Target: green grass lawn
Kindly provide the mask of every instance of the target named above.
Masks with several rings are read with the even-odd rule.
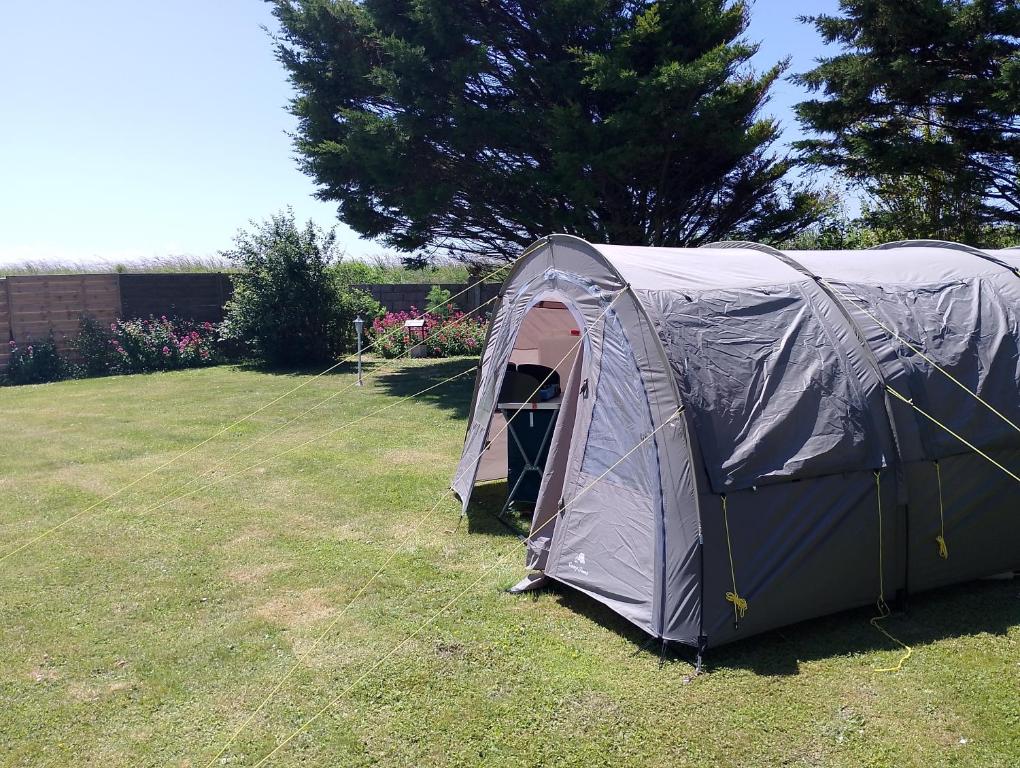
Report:
[[[1020,766],[1020,581],[987,581],[913,597],[909,613],[887,621],[888,629],[914,647],[914,655],[896,675],[872,671],[897,659],[896,648],[868,625],[869,611],[855,611],[770,633],[711,653],[707,674],[695,677],[687,656],[672,657],[663,665],[638,632],[582,596],[563,588],[521,598],[503,592],[523,573],[519,541],[492,518],[504,487],[484,486],[465,523],[450,496],[425,520],[447,488],[461,444],[473,377],[468,376],[411,401],[398,399],[471,366],[472,360],[408,363],[345,394],[238,456],[237,451],[351,382],[351,375],[326,376],[0,564],[0,764],[7,766],[204,766],[302,655],[297,671],[214,765],[251,766],[367,671],[367,677],[266,763],[277,766],[884,766]],[[225,368],[0,389],[0,556],[153,468],[308,377]],[[201,485],[195,479],[214,468],[216,478],[239,473],[212,488],[155,509],[161,500]],[[388,566],[317,646],[315,640],[377,569],[392,556]],[[372,671],[370,667],[462,591],[461,600]],[[362,422],[240,473],[246,467],[361,417]]]

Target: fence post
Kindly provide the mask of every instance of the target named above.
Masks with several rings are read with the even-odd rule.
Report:
[[[4,277],[0,277],[0,293],[2,296],[0,303],[3,307],[3,312],[0,316],[3,320],[0,330],[2,334],[2,338],[0,338],[0,375],[2,375],[8,364],[10,357],[9,343],[13,338],[13,331],[10,307],[9,280]]]
[[[14,337],[14,317],[12,301],[11,286],[11,281],[9,277],[4,279],[7,303],[7,338],[5,341],[17,340]]]

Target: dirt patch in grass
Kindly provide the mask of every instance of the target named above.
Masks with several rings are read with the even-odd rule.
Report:
[[[229,541],[224,544],[222,548],[230,550],[243,548],[255,544],[260,544],[272,538],[272,534],[267,529],[252,527],[246,529]]]
[[[69,685],[68,692],[71,699],[77,702],[96,702],[103,698],[133,690],[138,685],[131,681],[115,681],[105,685],[95,686],[80,682],[74,682]]]
[[[100,496],[105,496],[115,490],[114,485],[106,478],[97,473],[94,468],[78,463],[74,463],[60,467],[50,474],[51,481],[65,486],[71,486],[78,490]]]
[[[459,643],[453,642],[446,642],[440,641],[435,644],[435,652],[438,658],[445,660],[457,660],[465,658],[468,652],[465,646]]]
[[[289,563],[281,562],[271,563],[249,565],[237,567],[227,571],[227,576],[231,581],[242,584],[252,584],[264,581],[268,577],[273,574],[291,567]]]
[[[37,683],[47,683],[57,681],[60,677],[59,672],[55,669],[42,665],[37,665],[32,668],[29,674],[32,680]]]
[[[573,721],[592,725],[609,720],[619,720],[622,716],[622,712],[618,702],[609,694],[593,690],[588,690],[577,694],[563,702],[564,709],[569,712]]]
[[[429,467],[448,462],[448,454],[414,448],[401,448],[385,451],[380,458],[383,466],[410,466]]]
[[[316,588],[297,593],[292,593],[274,598],[255,609],[255,614],[262,619],[289,629],[305,629],[330,616],[336,608],[336,604],[323,589]]]

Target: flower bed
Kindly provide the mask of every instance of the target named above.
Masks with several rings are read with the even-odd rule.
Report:
[[[69,343],[73,354],[69,357],[60,353],[52,337],[45,341],[22,345],[15,341],[10,342],[11,357],[0,383],[15,384],[41,383],[69,378],[172,370],[212,365],[222,361],[218,328],[209,322],[197,324],[164,316],[117,320],[106,327],[87,317],[82,318],[78,336]]]
[[[451,307],[445,307],[442,312],[421,312],[414,307],[408,312],[389,312],[374,321],[368,334],[369,344],[375,344],[374,350],[385,357],[392,358],[402,355],[412,347],[423,342],[416,336],[412,336],[403,325],[409,319],[424,319],[423,333],[425,338],[424,347],[426,355],[430,357],[444,357],[479,354],[485,338],[487,322],[485,318],[477,318],[456,310]]]
[[[44,383],[67,378],[72,372],[67,363],[59,353],[53,339],[21,346],[15,340],[9,341],[10,357],[3,381],[14,385]]]
[[[205,366],[219,362],[216,327],[208,322],[199,324],[163,317],[158,318],[119,320],[110,325],[109,344],[113,352],[110,368],[111,373],[132,373],[178,369]]]

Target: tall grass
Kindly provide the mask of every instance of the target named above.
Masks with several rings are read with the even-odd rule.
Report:
[[[39,260],[6,265],[0,264],[0,276],[59,274],[157,273],[169,272],[176,273],[182,272],[197,273],[235,271],[229,261],[217,256],[168,256],[127,263],[75,261],[68,262]]]
[[[0,276],[60,274],[155,273],[197,273],[238,271],[232,262],[219,256],[169,256],[127,263],[74,261],[68,262],[38,260],[6,265],[0,264]],[[378,255],[364,260],[345,259],[336,266],[338,273],[350,283],[384,283],[391,284],[414,283],[465,283],[468,279],[468,270],[464,264],[450,260],[441,261],[422,269],[412,269],[403,265],[398,257],[390,255]]]
[[[414,283],[465,283],[468,279],[468,270],[464,264],[451,260],[438,261],[422,269],[413,269],[404,265],[398,257],[386,253],[363,259],[344,259],[336,268],[339,274],[348,281],[354,283],[382,283],[391,284]]]

